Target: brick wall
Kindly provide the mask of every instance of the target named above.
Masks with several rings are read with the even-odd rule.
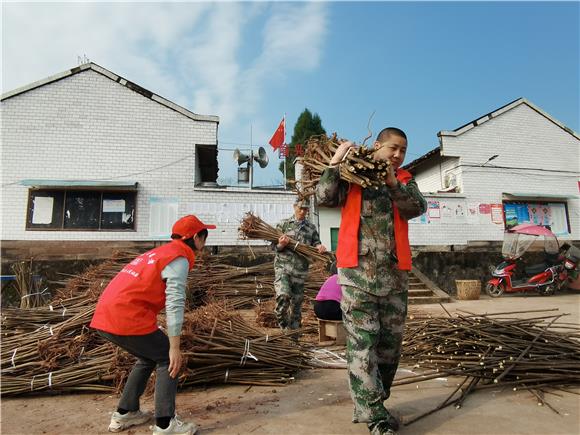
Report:
[[[226,204],[226,212],[237,204],[280,204],[287,216],[294,197],[288,192],[250,192],[246,189],[196,189],[195,184],[195,144],[217,145],[218,122],[192,119],[128,88],[91,69],[89,69],[3,100],[1,104],[2,126],[2,208],[1,241],[104,241],[140,241],[155,240],[150,235],[150,198],[175,198],[178,203],[178,216],[190,213],[200,203]],[[28,194],[28,187],[18,184],[22,179],[30,179],[135,181],[139,183],[136,209],[136,231],[25,231]],[[201,218],[216,222],[219,228],[211,233],[208,245],[239,245],[237,230],[238,224],[233,213],[227,213],[228,219],[213,206],[214,213],[200,213]]]
[[[459,156],[459,159],[449,159],[442,167],[442,179],[448,171],[456,174],[462,192],[450,202],[469,204],[487,203],[502,204],[503,193],[526,193],[530,195],[560,195],[567,198],[569,220],[572,234],[558,238],[570,240],[580,240],[580,203],[578,195],[578,169],[580,142],[577,138],[526,104],[521,104],[457,136],[442,135],[442,151],[444,155]],[[492,223],[490,219],[471,223],[423,225],[411,225],[410,236],[412,245],[466,244],[475,241],[502,241],[505,225]],[[416,177],[422,191],[433,183],[433,165],[424,172],[421,168]],[[540,168],[544,170],[535,172],[492,168],[494,166]],[[497,158],[482,167],[473,167],[483,164],[492,156],[498,154]],[[434,195],[427,199],[444,199]],[[571,171],[566,173],[549,171]],[[457,160],[451,167],[452,160]]]

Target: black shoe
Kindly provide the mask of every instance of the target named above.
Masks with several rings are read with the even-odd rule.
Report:
[[[400,423],[398,419],[393,415],[390,412],[386,411],[388,412],[388,416],[386,420],[392,429],[396,431],[399,430],[400,426]]]
[[[371,435],[395,435],[397,434],[396,430],[390,425],[388,421],[384,420],[380,421],[366,424]]]

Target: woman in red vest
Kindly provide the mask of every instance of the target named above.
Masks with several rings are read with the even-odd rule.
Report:
[[[408,285],[407,274],[411,267],[411,252],[408,237],[408,220],[425,212],[426,203],[410,173],[400,168],[406,155],[407,141],[405,133],[399,129],[390,127],[380,132],[374,144],[373,160],[389,162],[388,173],[384,185],[376,189],[363,189],[357,185],[348,183],[340,179],[339,164],[353,144],[347,140],[340,145],[331,160],[331,165],[322,174],[316,190],[316,197],[321,206],[342,207],[341,221],[336,252],[339,282],[342,289],[341,309],[347,336],[347,356],[350,388],[354,406],[353,422],[366,423],[372,435],[393,435],[398,427],[398,422],[382,404],[390,396],[390,389],[399,361],[407,304]]]
[[[147,422],[151,417],[151,413],[141,411],[139,402],[152,372],[156,369],[155,402],[155,415],[156,423],[153,427],[153,434],[194,434],[198,428],[195,424],[181,422],[175,414],[175,404],[178,376],[181,365],[180,336],[183,322],[187,275],[194,265],[195,254],[204,248],[209,229],[215,229],[215,225],[204,224],[194,214],[180,218],[173,226],[171,242],[147,252],[134,259],[113,278],[100,297],[90,326],[96,329],[100,335],[135,356],[137,361],[128,378],[116,412],[111,417],[109,431],[118,432],[133,426]],[[157,325],[157,314],[164,309],[166,313],[167,335]]]

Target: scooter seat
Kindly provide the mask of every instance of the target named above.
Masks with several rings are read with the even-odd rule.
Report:
[[[530,276],[538,274],[546,270],[548,267],[547,263],[539,263],[541,264],[537,264],[525,267],[525,271],[526,275]]]

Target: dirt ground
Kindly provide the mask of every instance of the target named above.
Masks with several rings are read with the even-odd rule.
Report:
[[[178,394],[177,409],[181,419],[197,422],[202,434],[368,434],[365,424],[351,424],[352,406],[348,390],[346,370],[342,368],[305,370],[299,373],[293,383],[284,387],[221,386],[192,389]],[[439,411],[400,430],[400,435],[423,434],[492,434],[496,435],[527,434],[580,434],[580,388],[575,389],[576,394],[561,392],[546,398],[557,413],[545,406],[540,406],[530,392],[499,388],[470,394],[461,409],[449,408]],[[1,434],[106,434],[111,412],[116,408],[117,397],[101,394],[67,395],[1,399]],[[444,305],[448,311],[463,310],[480,313],[503,312],[557,308],[560,312],[571,313],[563,321],[579,323],[580,319],[580,292],[570,292],[549,297],[515,295],[494,299],[484,298],[474,301],[455,301]],[[404,421],[434,408],[442,402],[457,385],[457,379],[441,378],[425,382],[394,387],[387,406]],[[132,435],[150,434],[149,428],[146,424],[125,432]],[[439,305],[424,305],[421,309],[439,313],[443,311]],[[409,376],[410,367],[401,366],[397,377]],[[142,409],[153,409],[152,397],[143,400]],[[341,349],[332,348],[339,354]]]

